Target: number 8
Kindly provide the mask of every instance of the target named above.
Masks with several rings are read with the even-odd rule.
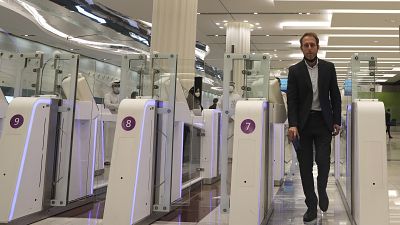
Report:
[[[129,128],[131,127],[132,121],[131,120],[127,120],[126,123],[126,127]]]

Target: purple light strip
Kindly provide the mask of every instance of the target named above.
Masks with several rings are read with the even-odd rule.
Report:
[[[11,221],[14,215],[15,208],[16,202],[18,195],[21,179],[24,168],[26,157],[27,152],[30,138],[33,121],[36,111],[38,105],[42,103],[43,104],[50,104],[50,99],[39,99],[33,104],[33,109],[29,123],[28,129],[26,137],[24,149],[22,157],[21,164],[19,169],[16,187],[14,194],[10,212],[8,220]]]
[[[264,129],[264,133],[263,131],[263,128],[265,124],[264,122],[264,110],[267,110],[268,110],[268,105],[267,101],[266,103],[265,101],[262,108],[263,112],[261,116],[262,120],[262,126],[258,126],[261,127],[261,133],[260,148],[260,163],[259,182],[260,182],[259,187],[260,188],[259,193],[261,194],[263,190],[263,186],[264,182],[262,182],[262,177],[268,177],[268,173],[263,176],[262,175],[262,165],[263,159],[262,155],[263,151],[263,146],[266,146],[265,145],[262,140],[264,140],[265,139],[261,137],[269,130],[269,125],[268,123]],[[260,208],[261,204],[261,199],[259,196],[258,201],[258,224],[262,223],[261,222],[261,213]],[[267,192],[264,194],[268,194],[268,182],[267,185],[265,188],[267,188]],[[267,146],[266,145],[267,149],[269,149],[269,146]],[[267,112],[268,117],[269,115],[268,111]],[[264,214],[264,212],[262,212],[263,216]]]
[[[103,166],[104,164],[104,156],[105,158],[104,153],[104,121],[101,121],[101,125],[100,123],[101,129],[101,150],[102,160],[101,162]]]
[[[143,117],[141,125],[141,131],[139,148],[139,152],[137,160],[137,164],[135,181],[134,188],[133,200],[132,207],[131,215],[130,224],[133,224],[134,215],[134,211],[135,207],[136,199],[137,183],[138,179],[141,155],[142,150],[143,138],[144,138],[143,133],[145,125],[144,124],[146,116],[146,110],[150,104],[153,104],[154,107],[155,103],[154,100],[150,100],[148,101],[147,101],[144,107]]]
[[[180,169],[179,175],[180,177],[180,182],[179,197],[182,198],[182,172],[183,168],[182,170],[183,164],[183,146],[184,142],[181,147],[181,156],[180,163],[181,161],[180,166],[181,164]],[[181,134],[182,134],[181,140],[183,141],[184,137],[183,139],[184,122],[182,122],[182,130]]]
[[[216,112],[212,111],[212,134],[211,138],[212,144],[211,150],[212,148],[211,155],[211,163],[210,178],[213,178],[213,172],[214,156],[214,150],[215,152],[214,145],[214,121],[215,123],[214,119],[215,113]]]
[[[98,120],[97,117],[94,121],[95,125],[94,132],[93,141],[93,145],[92,162],[92,168],[91,179],[91,183],[90,194],[93,195],[94,191],[94,180],[95,166],[95,162],[97,141],[97,126]]]

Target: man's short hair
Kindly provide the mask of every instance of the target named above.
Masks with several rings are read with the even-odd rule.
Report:
[[[319,39],[317,34],[313,32],[306,32],[308,33],[304,33],[302,37],[300,39],[300,46],[302,46],[302,42],[304,38],[304,37],[309,36],[314,37],[316,41],[316,44],[319,45]]]
[[[213,101],[214,104],[218,102],[218,98],[214,98]]]

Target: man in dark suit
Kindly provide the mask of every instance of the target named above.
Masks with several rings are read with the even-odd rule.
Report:
[[[307,212],[304,214],[303,221],[308,222],[314,221],[317,217],[317,203],[323,212],[327,211],[329,204],[329,199],[326,190],[330,166],[331,144],[332,137],[338,134],[340,130],[341,120],[341,98],[337,82],[337,78],[334,64],[317,58],[317,54],[319,49],[319,37],[314,33],[305,33],[300,40],[301,47],[304,57],[302,61],[294,65],[289,68],[287,94],[289,127],[288,136],[290,140],[297,144],[296,151],[299,164],[303,190],[306,198],[305,202],[308,208]],[[318,169],[317,185],[319,202],[314,190],[313,163],[313,146],[315,146],[315,159]]]

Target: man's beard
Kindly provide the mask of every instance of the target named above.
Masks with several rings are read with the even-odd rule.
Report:
[[[312,63],[316,62],[317,58],[317,56],[316,56],[312,59],[311,60],[305,57],[304,58],[308,63]]]

